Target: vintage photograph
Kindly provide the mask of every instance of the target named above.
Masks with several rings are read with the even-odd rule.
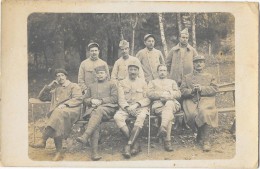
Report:
[[[159,13],[36,13],[29,14],[27,21],[28,87],[28,157],[35,161],[118,161],[141,160],[201,160],[232,159],[236,154],[236,120],[235,97],[235,17],[230,13],[221,12],[195,13],[171,13],[167,12]]]

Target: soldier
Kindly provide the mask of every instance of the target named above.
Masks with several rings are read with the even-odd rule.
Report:
[[[172,121],[174,118],[174,113],[176,113],[180,108],[181,107],[179,103],[176,99],[180,98],[181,97],[181,93],[175,81],[171,79],[167,79],[167,67],[164,65],[159,65],[157,69],[159,77],[159,78],[156,79],[149,82],[148,86],[147,97],[151,99],[153,102],[152,106],[152,110],[155,114],[156,115],[161,117],[161,125],[159,129],[158,136],[163,138],[164,140],[164,147],[166,151],[173,151],[173,148],[171,142],[171,137]]]
[[[177,82],[178,86],[180,86],[183,78],[186,75],[193,72],[193,57],[197,55],[198,55],[196,51],[192,46],[188,44],[189,35],[188,30],[186,27],[180,34],[179,37],[179,43],[171,49],[166,59],[166,63],[169,73],[170,71],[169,78],[174,80]]]
[[[120,41],[119,45],[121,53],[122,56],[115,62],[111,75],[111,80],[117,80],[119,81],[125,79],[128,75],[128,66],[129,62],[134,61],[138,62],[139,66],[140,67],[141,67],[141,63],[140,62],[137,58],[130,55],[129,54],[129,42],[125,41],[127,40],[123,40],[121,41]],[[139,72],[139,77],[143,79],[144,79],[144,74],[142,69],[140,69]]]
[[[100,128],[100,124],[102,120],[108,120],[112,118],[118,107],[118,93],[116,85],[112,82],[107,80],[108,76],[108,73],[105,65],[101,65],[103,66],[96,67],[95,70],[97,78],[98,81],[94,83],[89,85],[87,92],[84,96],[84,101],[88,107],[85,114],[82,116],[85,117],[90,115],[90,118],[86,130],[82,136],[77,138],[76,140],[81,143],[86,144],[88,139],[91,138],[91,144],[92,152],[91,159],[95,161],[100,159],[102,158],[98,153],[98,144]]]
[[[133,155],[139,154],[141,148],[137,140],[136,141],[143,126],[144,121],[146,117],[149,112],[149,108],[150,100],[146,96],[147,85],[144,80],[138,77],[140,67],[138,62],[133,61],[128,64],[128,76],[125,80],[120,81],[118,91],[119,100],[118,100],[120,108],[116,113],[114,117],[115,121],[117,125],[123,133],[128,140],[128,142],[124,149],[124,153],[123,154],[125,158],[129,158]],[[130,117],[136,117],[133,129],[132,129],[131,134],[125,120]]]
[[[158,65],[161,64],[165,64],[163,54],[158,50],[154,48],[155,40],[155,39],[154,35],[150,34],[148,34],[144,36],[144,43],[146,47],[138,52],[136,55],[136,57],[140,60],[143,69],[146,82],[148,82],[154,79],[158,78],[157,69]]]
[[[203,151],[210,151],[211,147],[209,140],[210,134],[210,126],[214,127],[218,127],[218,113],[216,109],[215,102],[215,96],[218,89],[215,79],[211,74],[204,72],[205,62],[204,56],[196,56],[193,58],[194,68],[193,73],[186,75],[183,80],[181,86],[181,91],[183,99],[183,107],[185,115],[185,120],[190,127],[194,130],[198,129],[196,140],[198,143],[202,144]]]
[[[70,82],[67,78],[68,73],[63,69],[55,69],[56,80],[52,81],[49,85],[45,85],[44,90],[42,90],[40,96],[39,94],[39,99],[44,98],[50,92],[52,96],[50,109],[48,115],[47,113],[48,119],[47,124],[45,130],[41,139],[39,142],[29,145],[35,148],[45,148],[47,139],[51,137],[54,138],[54,141],[56,149],[56,154],[53,160],[56,161],[63,159],[62,146],[62,139],[66,139],[69,135],[71,131],[72,125],[79,119],[80,115],[80,110],[81,110],[80,106],[82,103],[82,93],[80,87],[75,83]]]
[[[196,51],[192,46],[188,44],[189,36],[188,29],[186,28],[180,33],[179,38],[179,43],[171,49],[166,59],[166,63],[169,73],[170,71],[169,78],[175,80],[177,83],[179,87],[180,87],[182,80],[184,76],[190,73],[192,73],[193,69],[193,57],[197,55]],[[181,124],[185,127],[183,128],[188,128],[188,126],[184,123],[183,122],[183,117],[178,116],[175,120],[174,125],[174,129],[177,129]],[[182,98],[179,100],[181,104],[182,102]]]
[[[101,59],[99,57],[100,48],[98,44],[96,43],[91,43],[88,45],[88,49],[90,53],[90,57],[83,61],[80,66],[79,70],[78,79],[78,83],[81,88],[82,92],[85,93],[87,89],[90,84],[95,82],[96,80],[95,72],[94,69],[99,66],[105,65],[106,69],[106,70],[108,73],[108,77],[110,77],[109,75],[109,71],[107,63]]]

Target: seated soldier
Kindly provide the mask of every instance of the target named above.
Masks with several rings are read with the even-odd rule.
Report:
[[[159,65],[157,69],[159,78],[156,79],[149,82],[148,86],[147,97],[151,99],[153,101],[152,108],[152,112],[154,112],[156,116],[161,116],[161,125],[159,129],[158,136],[163,138],[164,140],[164,147],[166,151],[173,151],[172,145],[171,142],[171,136],[172,122],[174,118],[174,113],[175,113],[180,110],[180,106],[179,102],[175,99],[179,99],[181,95],[181,93],[175,81],[171,79],[167,79],[167,67],[164,65]]]
[[[45,97],[49,92],[52,94],[51,103],[50,109],[48,115],[47,113],[48,119],[47,124],[45,130],[40,141],[29,146],[36,148],[45,148],[47,139],[50,138],[54,138],[54,141],[56,149],[56,154],[53,160],[56,161],[63,159],[62,146],[62,139],[66,139],[69,135],[72,127],[75,122],[79,119],[82,101],[82,96],[80,87],[75,83],[70,82],[67,78],[68,74],[64,69],[56,69],[55,71],[56,79],[49,84],[44,87],[44,90],[41,91],[41,95],[39,95],[39,99],[45,98]]]
[[[84,117],[91,115],[86,129],[83,135],[82,136],[77,138],[76,140],[81,143],[86,144],[88,139],[90,138],[91,140],[91,146],[92,150],[91,157],[93,161],[99,160],[102,158],[98,153],[98,144],[100,128],[100,124],[102,120],[108,120],[112,118],[118,107],[118,93],[116,85],[112,82],[107,80],[108,76],[108,74],[107,70],[105,66],[100,66],[95,68],[96,76],[98,81],[91,84],[90,84],[85,95],[84,96],[84,101],[88,107],[88,108],[83,116]]]
[[[218,113],[216,109],[215,102],[215,96],[218,89],[215,79],[211,74],[204,72],[205,60],[204,56],[195,56],[193,59],[194,68],[193,72],[185,76],[183,80],[180,88],[183,98],[183,107],[185,115],[185,122],[194,130],[198,130],[196,141],[202,145],[204,151],[210,151],[211,147],[209,140],[210,134],[210,126],[214,127],[218,127]]]
[[[149,109],[148,105],[150,104],[150,100],[146,96],[147,85],[144,79],[138,78],[140,66],[139,68],[139,63],[135,61],[131,61],[128,65],[128,76],[124,80],[120,81],[118,91],[118,101],[120,108],[116,113],[114,117],[115,121],[117,125],[123,133],[128,140],[128,142],[124,149],[124,153],[123,154],[125,158],[129,158],[133,155],[139,154],[140,150],[140,144],[136,141],[143,126],[143,124],[147,114],[149,113]],[[132,128],[131,135],[125,120],[130,117],[136,117],[133,129]]]

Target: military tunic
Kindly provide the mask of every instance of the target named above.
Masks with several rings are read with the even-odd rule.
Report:
[[[51,103],[49,113],[46,115],[49,117],[46,125],[52,127],[55,131],[55,137],[59,137],[60,136],[66,139],[69,135],[72,127],[75,122],[79,119],[81,112],[82,97],[82,93],[80,88],[78,84],[67,81],[66,85],[64,86],[58,85],[53,89],[52,89],[46,85],[45,89],[42,93],[43,96],[46,93],[50,92],[52,95]],[[57,107],[62,104],[66,105],[66,107],[62,109],[61,109]]]
[[[190,73],[192,73],[193,69],[193,57],[199,54],[197,52],[191,45],[188,44],[187,47],[183,48],[179,45],[181,44],[178,44],[172,48],[169,53],[166,59],[166,64],[169,71],[170,72],[169,77],[169,78],[175,80],[177,83],[179,87],[181,83],[184,76]]]
[[[141,62],[144,73],[145,78],[146,82],[148,82],[154,79],[158,78],[157,67],[161,64],[165,64],[164,58],[162,52],[154,48],[150,51],[146,48],[145,48],[141,50],[136,54],[136,56],[140,61]]]
[[[132,105],[136,103],[138,103],[142,106],[136,109],[137,113],[136,120],[134,125],[139,127],[142,128],[144,120],[145,120],[147,114],[149,113],[149,109],[150,99],[146,97],[147,85],[144,79],[137,78],[136,80],[132,81],[128,78],[124,79],[125,80],[120,81],[118,91],[118,102],[120,107],[119,111],[117,111],[114,117],[115,121],[119,128],[121,128],[126,125],[125,121],[127,118],[131,116],[126,110],[126,107]]]
[[[128,75],[128,64],[133,61],[135,61],[139,63],[139,68],[140,66],[139,73],[139,77],[143,79],[144,79],[144,74],[140,61],[139,62],[138,58],[134,57],[129,55],[129,58],[127,59],[123,59],[125,58],[121,57],[115,62],[111,75],[111,80],[120,80],[118,81],[125,79]]]
[[[218,113],[216,109],[215,102],[215,96],[218,89],[215,79],[211,74],[204,72],[200,72],[192,71],[194,72],[185,76],[181,85],[181,90],[183,98],[183,107],[185,115],[185,120],[188,124],[188,125],[194,129],[195,129],[195,121],[198,127],[200,127],[204,124],[207,123],[207,124],[212,126],[213,127],[217,127],[218,125]],[[201,92],[196,93],[192,93],[193,85],[196,84],[200,84],[201,86]]]
[[[84,101],[89,108],[86,111],[83,116],[84,117],[89,115],[95,111],[102,111],[104,119],[111,119],[118,108],[118,91],[116,86],[115,83],[114,83],[110,81],[107,81],[103,82],[96,82],[92,84],[90,84],[86,94],[84,96]],[[96,108],[91,107],[91,99],[97,99],[102,100],[102,104]]]
[[[94,69],[97,67],[104,65],[106,66],[106,70],[108,73],[108,77],[110,77],[109,72],[108,66],[106,62],[99,58],[96,60],[92,60],[91,58],[87,58],[89,59],[84,60],[81,64],[79,68],[78,79],[78,83],[81,88],[82,91],[86,90],[89,85],[97,81]]]

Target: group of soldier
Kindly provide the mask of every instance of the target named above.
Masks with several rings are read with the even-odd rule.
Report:
[[[159,117],[161,122],[157,135],[164,140],[164,149],[167,151],[173,151],[171,139],[172,124],[175,112],[184,111],[184,121],[193,131],[197,133],[196,141],[202,146],[203,151],[209,151],[211,148],[209,139],[210,135],[210,127],[217,127],[218,123],[218,115],[215,105],[215,95],[218,89],[214,78],[211,74],[204,72],[205,60],[204,56],[198,55],[195,49],[188,44],[189,34],[187,28],[179,34],[179,42],[176,46],[172,48],[165,60],[162,52],[154,48],[155,38],[151,33],[144,36],[144,43],[146,47],[138,52],[135,57],[129,55],[129,42],[122,40],[119,44],[121,57],[115,63],[110,77],[108,66],[106,62],[99,58],[100,46],[96,43],[91,43],[87,46],[91,56],[82,62],[79,69],[78,80],[78,84],[70,82],[67,78],[68,74],[65,69],[55,69],[55,75],[56,79],[48,85],[45,85],[39,96],[40,99],[51,92],[52,97],[50,110],[48,114],[48,121],[42,137],[39,141],[30,145],[35,148],[45,148],[47,139],[51,137],[54,141],[56,148],[56,154],[53,160],[60,160],[63,158],[62,145],[62,139],[66,139],[69,135],[73,124],[78,120],[81,114],[82,102],[86,108],[83,113],[83,118],[89,118],[87,126],[82,136],[75,139],[85,146],[90,139],[91,147],[91,160],[99,160],[102,158],[98,152],[98,143],[100,131],[100,124],[104,121],[114,118],[116,124],[125,137],[126,141],[123,152],[125,159],[138,154],[141,150],[140,140],[138,138],[147,115],[153,114]],[[125,121],[130,117],[134,117],[135,121],[131,130]]]

